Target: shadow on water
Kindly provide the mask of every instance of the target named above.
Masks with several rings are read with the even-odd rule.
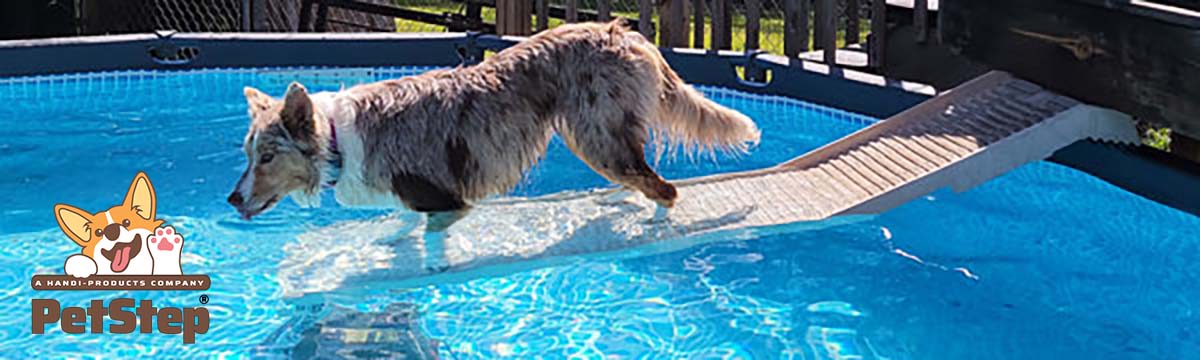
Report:
[[[256,348],[255,357],[267,358],[318,359],[438,359],[437,348],[439,344],[420,329],[417,305],[408,303],[393,303],[378,311],[358,311],[351,308],[333,305],[298,306],[293,317]]]

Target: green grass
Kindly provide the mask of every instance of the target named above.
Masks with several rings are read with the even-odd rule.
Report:
[[[766,11],[760,21],[760,49],[776,54],[783,54],[783,32],[784,26],[781,13]],[[413,10],[437,14],[448,13],[463,13],[463,5],[436,0],[401,0],[397,5]],[[396,18],[397,32],[442,32],[447,31],[445,27]],[[735,14],[733,18],[732,31],[732,50],[745,50],[745,16]],[[704,46],[696,46],[690,33],[693,25],[689,20],[689,42],[692,47],[699,47],[708,48],[711,44],[711,18],[705,18]],[[495,9],[484,7],[481,13],[483,21],[494,24],[496,16]],[[613,15],[637,20],[638,16],[636,12],[621,11],[614,11]],[[869,30],[869,24],[865,20],[860,23],[860,32],[865,39],[865,35]],[[844,31],[838,31],[837,44],[838,48],[844,46]],[[549,26],[554,27],[564,24],[563,20],[551,18]],[[531,15],[531,23],[536,26],[537,18]],[[658,24],[658,16],[656,13],[652,18],[654,22]],[[651,41],[659,42],[657,38]],[[810,35],[810,48],[812,39]],[[812,27],[810,22],[810,32]]]
[[[1142,143],[1148,146],[1165,151],[1170,151],[1170,128],[1151,128],[1146,130],[1142,135]]]

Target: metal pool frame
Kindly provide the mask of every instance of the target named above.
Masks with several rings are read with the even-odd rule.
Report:
[[[523,40],[518,37],[455,33],[183,33],[161,32],[157,33],[29,40],[0,41],[0,77],[137,69],[158,70],[178,70],[207,68],[328,66],[332,67],[415,66],[453,66],[478,62],[488,50],[499,50]],[[717,52],[694,49],[662,49],[664,56],[676,71],[691,83],[724,87],[753,93],[783,96],[880,118],[888,118],[933,96],[934,89],[924,85],[890,79],[851,70],[831,69],[827,66],[763,53]],[[1050,160],[1091,174],[1130,191],[1183,211],[1200,216],[1200,166],[1145,147],[1128,147],[1081,141],[1055,153]],[[737,75],[736,67],[743,67],[748,74],[770,74],[767,82],[748,81]]]

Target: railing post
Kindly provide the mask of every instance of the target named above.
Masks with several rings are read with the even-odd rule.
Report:
[[[300,10],[297,27],[297,32],[312,32],[311,15],[312,7],[314,0],[302,0]]]
[[[287,26],[285,23],[282,28],[276,28],[280,26],[274,26],[268,21],[269,15],[266,10],[267,8],[267,0],[248,0],[251,6],[250,13],[252,18],[251,20],[250,31],[260,31],[283,30],[287,30]]]
[[[496,0],[496,25],[497,33],[501,35],[517,35],[522,36],[530,34],[532,28],[531,24],[532,6],[532,2],[525,0]]]
[[[323,2],[319,2],[317,10],[317,17],[314,29],[317,32],[323,32],[327,31],[329,6]]]
[[[816,17],[818,20],[818,25],[825,30],[817,40],[821,43],[821,47],[824,51],[824,62],[830,66],[837,66],[836,59],[837,46],[836,43],[837,34],[836,23],[837,16],[836,11],[837,9],[836,0],[818,0],[820,6],[817,8]]]
[[[847,45],[854,44],[858,44],[860,41],[860,4],[858,0],[846,0],[846,10],[845,14],[846,18],[845,25],[845,42]]]
[[[756,50],[760,48],[760,30],[761,4],[760,0],[745,0],[746,12],[745,37],[745,45],[746,51]]]
[[[659,44],[663,47],[688,47],[688,34],[686,10],[685,10],[687,0],[661,0],[660,15],[659,37],[660,39]]]
[[[730,0],[712,0],[713,5],[711,11],[712,14],[711,49],[718,50],[728,50],[732,48],[732,22]]]
[[[579,0],[566,0],[566,7],[565,12],[564,21],[568,23],[573,23],[578,22],[578,4]]]
[[[639,32],[647,39],[653,40],[655,35],[653,24],[653,6],[651,0],[639,0]]]
[[[826,30],[823,26],[822,17],[823,13],[822,9],[823,5],[822,0],[809,0],[813,2],[809,4],[812,15],[812,50],[822,50],[824,34]]]
[[[241,8],[241,14],[240,18],[241,22],[240,27],[240,31],[245,32],[252,32],[252,25],[251,0],[240,0]]]
[[[913,0],[913,20],[916,33],[915,38],[918,43],[925,43],[927,39],[928,29],[928,0]]]
[[[761,4],[760,0],[745,0],[746,13],[745,36],[745,51],[748,53],[756,50],[760,48],[759,38],[760,34]],[[751,63],[747,63],[743,69],[745,79],[757,82],[767,82],[765,71]]]
[[[549,7],[547,3],[548,0],[537,0],[536,5],[537,27],[537,31],[543,31],[547,29],[549,25],[549,20],[548,9]]]
[[[786,56],[794,58],[799,56],[800,53],[807,51],[809,45],[808,10],[807,4],[808,0],[784,0],[784,52]]]
[[[705,0],[690,0],[693,4],[693,19],[692,47],[701,49],[705,48],[704,40],[705,28]]]
[[[608,22],[611,18],[611,0],[597,0],[597,20],[601,22]]]
[[[476,26],[483,23],[482,14],[482,9],[483,5],[477,0],[465,0],[465,15],[468,20],[472,22],[473,26]],[[450,31],[463,31],[461,30],[452,30]]]
[[[887,28],[886,17],[886,0],[871,0],[871,29],[868,42],[868,59],[869,67],[878,70],[883,68],[885,61],[886,37]]]

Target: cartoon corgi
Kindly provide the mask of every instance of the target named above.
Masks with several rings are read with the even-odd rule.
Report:
[[[122,203],[107,210],[93,214],[71,205],[59,204],[55,206],[55,216],[62,231],[82,249],[81,253],[70,256],[64,264],[65,273],[78,278],[84,278],[94,275],[156,275],[156,268],[152,253],[159,250],[163,254],[164,272],[180,274],[178,262],[182,240],[172,228],[168,227],[174,236],[156,237],[155,245],[147,242],[158,230],[166,233],[166,229],[158,228],[165,222],[156,218],[156,199],[153,187],[145,173],[139,172],[133,180]],[[162,245],[162,241],[168,241],[171,245]]]

